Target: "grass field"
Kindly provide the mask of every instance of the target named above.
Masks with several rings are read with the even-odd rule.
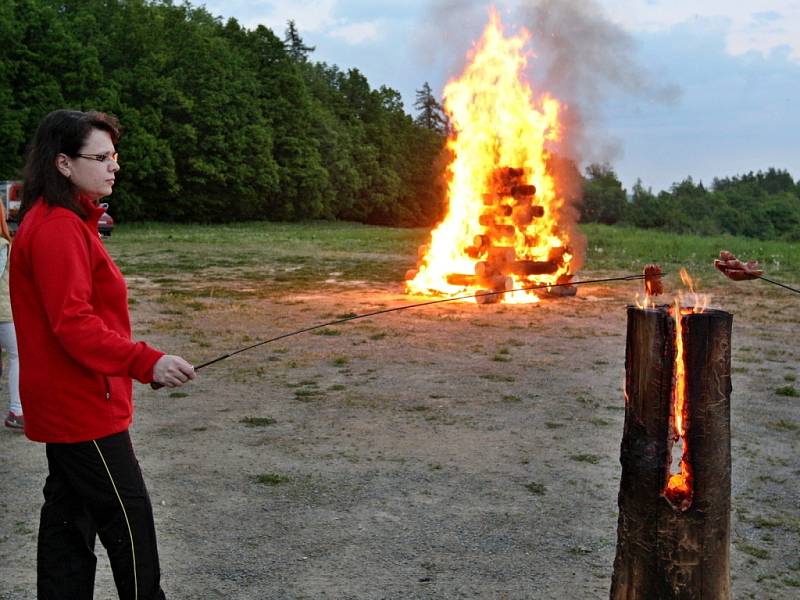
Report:
[[[427,242],[428,229],[402,229],[336,222],[283,223],[256,222],[226,225],[137,224],[117,226],[111,244],[122,269],[128,275],[153,275],[178,269],[183,272],[195,272],[211,267],[232,268],[241,267],[258,277],[269,274],[280,283],[326,281],[330,272],[337,272],[342,279],[366,279],[379,283],[395,282],[401,280],[405,270],[414,266],[418,245]],[[757,240],[728,236],[703,237],[591,224],[580,227],[587,239],[587,254],[583,271],[620,271],[636,273],[647,263],[658,263],[668,272],[684,266],[692,273],[713,274],[712,262],[722,248],[745,258],[759,260],[769,274],[797,284],[800,279],[800,245],[787,242]]]

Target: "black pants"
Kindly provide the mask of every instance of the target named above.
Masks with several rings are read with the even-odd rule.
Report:
[[[49,473],[43,490],[45,501],[41,512],[37,558],[38,600],[92,600],[96,566],[94,550],[96,535],[106,548],[120,600],[156,600],[166,598],[160,586],[160,572],[151,504],[128,432],[124,431],[98,440],[69,444],[46,444]]]

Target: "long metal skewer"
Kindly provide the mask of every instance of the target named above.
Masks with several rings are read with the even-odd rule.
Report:
[[[527,291],[557,287],[621,281],[643,280],[647,277],[643,274],[587,280],[558,284],[546,284],[500,291],[490,291],[435,300],[375,311],[323,323],[297,330],[267,339],[222,355],[194,367],[196,371],[241,353],[269,343],[318,329],[355,320],[392,312],[453,301],[496,295],[521,291]],[[153,382],[149,386],[156,390],[162,388],[164,384]],[[667,273],[660,273],[659,277],[663,277]]]
[[[645,278],[644,274],[610,278],[596,279],[567,283],[542,285],[499,291],[490,291],[429,301],[380,310],[344,318],[304,328],[267,339],[223,355],[203,363],[194,367],[195,371],[238,354],[269,343],[310,331],[355,320],[392,312],[447,302],[510,293],[520,291],[527,291],[573,285],[578,285],[619,281],[641,280]],[[661,276],[666,275],[662,272]]]
[[[776,281],[767,278],[763,276],[757,276],[758,278],[770,283],[784,288],[796,293],[800,294],[800,289],[797,289]]]

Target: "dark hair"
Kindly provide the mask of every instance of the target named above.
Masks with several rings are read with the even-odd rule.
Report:
[[[72,157],[77,156],[93,129],[98,129],[108,132],[115,147],[120,136],[120,129],[118,121],[115,117],[96,111],[83,112],[71,110],[57,110],[48,114],[39,125],[33,139],[28,148],[23,174],[24,183],[19,217],[21,221],[25,214],[40,197],[48,206],[60,206],[71,210],[83,218],[87,217],[86,210],[78,199],[78,191],[74,184],[56,168],[56,158],[60,153]]]

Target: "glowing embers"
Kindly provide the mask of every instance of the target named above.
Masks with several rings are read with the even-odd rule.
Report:
[[[447,146],[454,158],[448,166],[447,215],[432,233],[430,242],[421,248],[418,266],[406,274],[406,289],[409,293],[453,296],[488,291],[499,292],[535,286],[567,283],[579,266],[576,255],[582,251],[583,241],[574,234],[575,215],[558,191],[550,145],[561,136],[558,101],[544,94],[535,98],[530,86],[524,79],[526,31],[516,37],[505,37],[497,14],[492,11],[489,23],[474,50],[469,55],[470,63],[459,78],[448,83],[444,91],[444,105],[454,129]],[[529,291],[480,296],[480,302],[535,302],[539,298]]]

